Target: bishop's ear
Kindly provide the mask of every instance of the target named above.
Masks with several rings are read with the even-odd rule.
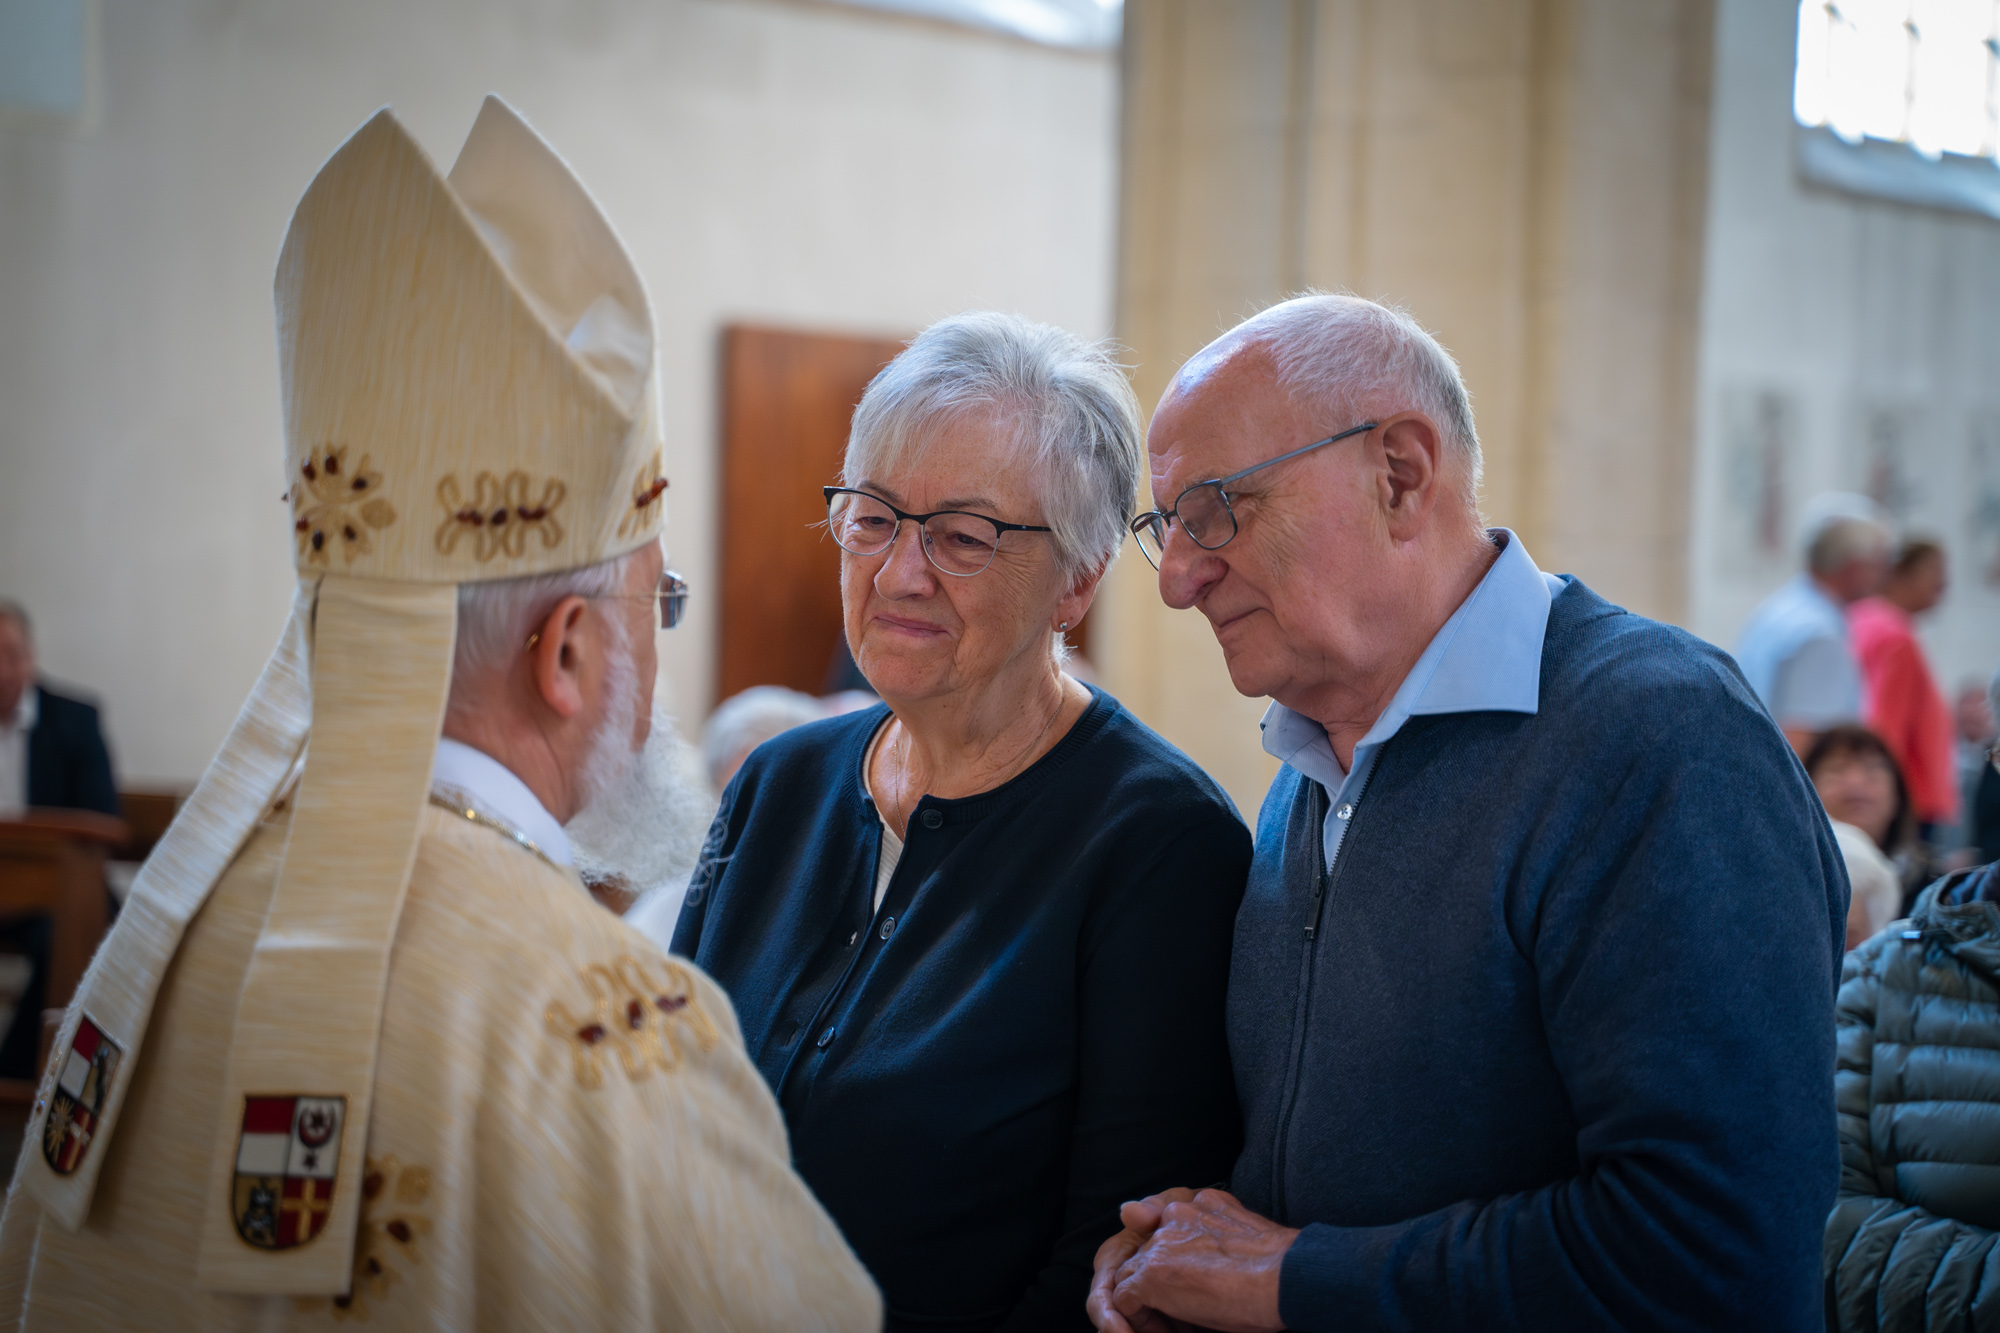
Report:
[[[584,708],[584,695],[580,678],[587,607],[586,599],[572,595],[560,600],[531,635],[527,647],[531,685],[544,704],[563,719],[575,718]]]

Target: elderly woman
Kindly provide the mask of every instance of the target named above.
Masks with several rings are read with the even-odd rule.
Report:
[[[673,940],[731,992],[751,1054],[782,1103],[798,1168],[882,1287],[892,1329],[1083,1329],[1092,1253],[1119,1226],[1118,1205],[1181,1181],[1223,1179],[1241,1139],[1222,1018],[1233,922],[1251,859],[1250,837],[1222,790],[1109,695],[1065,675],[1063,633],[1084,615],[1124,533],[1142,453],[1135,400],[1106,353],[1052,327],[980,312],[933,325],[874,379],[855,414],[841,486],[827,488],[830,535],[841,546],[844,625],[853,657],[885,705],[797,728],[757,748],[725,792]]]

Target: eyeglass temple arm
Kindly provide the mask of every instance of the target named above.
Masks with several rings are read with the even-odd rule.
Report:
[[[1224,477],[1196,485],[1225,485],[1255,472],[1289,460],[1343,439],[1377,428],[1379,423],[1370,421],[1282,455],[1265,461]]]

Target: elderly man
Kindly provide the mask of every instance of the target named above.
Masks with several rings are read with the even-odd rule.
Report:
[[[1182,1189],[1125,1206],[1125,1229],[1100,1251],[1089,1311],[1105,1329],[1499,1329],[1817,1327],[1818,1237],[1835,1189],[1832,1018],[1847,892],[1837,847],[1796,762],[1726,656],[1689,636],[1614,608],[1573,578],[1542,574],[1514,533],[1482,528],[1475,502],[1479,452],[1465,389],[1449,355],[1405,315],[1353,297],[1311,296],[1274,307],[1222,337],[1180,370],[1150,427],[1153,511],[1134,521],[1170,606],[1198,608],[1212,624],[1238,691],[1274,697],[1263,724],[1265,748],[1285,762],[1263,805],[1250,884],[1236,926],[1227,1021],[1247,1140],[1227,1191]]]
[[[354,1317],[393,1329],[875,1329],[882,1316],[872,1283],[790,1166],[784,1130],[720,989],[592,903],[577,874],[566,829],[604,799],[626,802],[651,722],[655,627],[677,618],[682,585],[662,571],[663,504],[650,311],[634,268],[579,182],[514,114],[490,98],[447,179],[384,110],[329,159],[298,207],[278,264],[277,295],[291,529],[300,584],[287,634],[217,759],[148,864],[61,1027],[0,1226],[0,1323],[21,1327],[210,1330],[316,1326]]]
[[[1892,540],[1873,503],[1862,496],[1833,493],[1816,498],[1806,521],[1805,569],[1764,601],[1752,614],[1738,638],[1735,655],[1746,679],[1802,758],[1820,734],[1836,724],[1861,722],[1864,710],[1863,674],[1851,636],[1848,609],[1880,589],[1888,568]]]

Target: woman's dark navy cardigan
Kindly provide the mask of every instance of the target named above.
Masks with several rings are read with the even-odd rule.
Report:
[[[860,776],[866,747],[889,713],[881,707],[796,729],[756,749],[725,793],[673,941],[731,993],[750,1054],[781,1101],[797,1166],[882,1288],[892,1329],[1082,1329],[1092,1254],[1117,1227],[1117,1205],[1163,1188],[1225,1179],[1241,1138],[1223,1026],[1233,922],[1251,860],[1251,838],[1225,794],[1194,764],[1100,691],[1051,753],[1010,782],[974,798],[920,801],[880,911],[871,910],[880,823]]]

